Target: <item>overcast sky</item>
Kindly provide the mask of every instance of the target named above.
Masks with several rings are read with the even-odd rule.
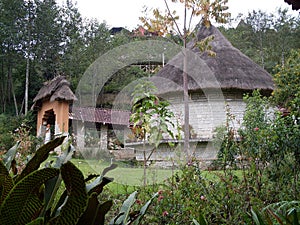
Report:
[[[131,29],[136,28],[138,24],[141,24],[138,17],[142,16],[143,6],[147,6],[149,8],[155,8],[159,7],[164,10],[165,9],[163,0],[72,0],[74,4],[76,1],[78,6],[79,10],[84,17],[91,18],[97,18],[99,22],[105,21],[109,27],[126,27],[127,29]],[[295,11],[292,11],[290,6],[283,1],[285,0],[229,0],[228,4],[229,8],[229,12],[232,13],[233,17],[237,16],[239,13],[243,13],[246,16],[249,11],[256,10],[260,10],[270,12],[275,12],[277,8],[281,7],[289,9],[291,13],[297,15]],[[64,0],[57,0],[58,4],[66,1]]]

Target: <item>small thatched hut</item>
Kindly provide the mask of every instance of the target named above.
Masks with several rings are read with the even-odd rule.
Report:
[[[171,104],[171,108],[183,126],[184,105],[183,98],[183,70],[188,76],[190,132],[190,144],[195,156],[204,159],[213,159],[216,155],[216,149],[211,145],[214,134],[215,128],[225,123],[227,105],[238,122],[232,125],[238,128],[242,120],[245,107],[243,100],[243,95],[251,92],[256,89],[260,89],[263,95],[270,95],[274,87],[273,80],[270,74],[263,69],[231,44],[216,27],[212,26],[208,28],[203,26],[199,28],[196,38],[187,44],[187,50],[183,49],[180,53],[170,60],[166,66],[161,69],[153,79],[153,81],[156,85],[162,98],[168,100]],[[199,47],[199,41],[213,36],[213,40],[209,44],[215,56],[209,55],[208,51],[200,52]],[[153,155],[153,159],[163,159],[166,154],[159,152]],[[161,145],[161,149],[168,148]]]
[[[68,82],[64,76],[56,76],[53,80],[45,82],[34,99],[33,110],[37,111],[37,136],[45,137],[46,127],[49,123],[51,130],[52,136],[59,135],[69,135],[70,126],[72,123],[74,137],[76,141],[76,146],[81,152],[88,148],[96,154],[98,150],[105,150],[118,147],[117,144],[121,145],[121,143],[115,144],[116,140],[115,136],[118,134],[120,139],[124,139],[124,129],[129,126],[129,120],[130,112],[126,111],[96,108],[86,107],[76,107],[71,104],[78,99],[71,90],[69,80]]]
[[[39,91],[33,101],[34,103],[32,109],[38,111],[37,120],[37,135],[41,136],[45,130],[46,125],[49,124],[55,129],[51,130],[53,135],[66,134],[68,133],[69,125],[69,106],[72,101],[77,100],[76,96],[74,94],[70,88],[70,84],[64,76],[56,76],[53,80],[45,82],[43,86]]]

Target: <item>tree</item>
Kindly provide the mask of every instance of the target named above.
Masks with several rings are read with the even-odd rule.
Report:
[[[283,66],[284,66],[286,58],[288,54],[293,47],[299,47],[299,42],[300,40],[298,36],[298,41],[296,40],[297,36],[295,35],[297,31],[297,22],[296,18],[292,16],[288,13],[287,9],[278,9],[277,14],[278,14],[277,18],[274,18],[274,29],[276,33],[277,34],[273,36],[275,40],[275,42],[272,46],[277,50],[272,51],[277,53],[277,63],[279,63]],[[299,30],[299,26],[298,24],[298,28]],[[298,44],[298,46],[294,46],[297,45]]]
[[[246,23],[250,25],[253,31],[253,35],[254,45],[253,47],[257,49],[259,53],[259,62],[263,69],[264,67],[265,69],[266,48],[266,44],[269,42],[267,34],[271,27],[271,21],[270,17],[267,13],[260,11],[262,10],[256,11],[254,10],[253,12],[249,13],[246,19]]]
[[[21,58],[22,56],[22,51],[24,36],[24,19],[26,12],[24,5],[22,0],[16,0],[12,1],[4,0],[0,1],[1,12],[0,19],[1,23],[0,30],[1,52],[1,100],[2,112],[6,112],[10,105],[12,98],[14,101],[15,111],[15,115],[18,115],[18,110],[16,104],[16,100],[14,84],[14,77],[16,74],[16,68],[20,67],[23,62]]]
[[[299,120],[300,112],[300,107],[299,109],[300,103],[300,49],[296,50],[292,50],[289,57],[286,61],[285,66],[279,66],[279,65],[275,68],[276,72],[274,76],[274,80],[276,88],[272,94],[274,102],[280,107],[287,108],[293,115],[294,113],[295,118]]]
[[[130,119],[133,124],[133,130],[135,130],[135,134],[142,139],[143,143],[144,169],[144,185],[146,185],[147,178],[146,175],[147,162],[148,162],[151,156],[160,143],[163,138],[163,135],[169,134],[173,139],[174,137],[172,130],[174,126],[172,119],[174,115],[168,108],[169,104],[168,102],[160,99],[154,94],[156,88],[153,83],[145,79],[141,79],[139,83],[136,85],[132,94],[133,98],[133,102],[132,113]],[[149,145],[154,145],[153,149],[149,151],[149,155],[146,155],[146,141],[148,141]]]
[[[154,19],[150,19],[146,17],[139,18],[150,31],[155,32],[160,35],[164,35],[173,31],[177,33],[181,39],[183,44],[183,51],[186,50],[188,38],[193,34],[193,18],[201,16],[201,24],[207,27],[209,27],[211,24],[210,20],[213,19],[220,23],[225,23],[229,13],[226,13],[227,8],[226,4],[229,0],[217,0],[213,1],[205,0],[171,0],[172,3],[179,3],[183,5],[184,12],[183,19],[183,27],[181,31],[178,21],[179,17],[176,13],[176,11],[171,11],[170,6],[167,0],[164,0],[166,9],[164,13],[160,12],[158,9],[154,9],[153,12]],[[189,107],[188,103],[189,99],[188,88],[188,75],[185,69],[187,64],[185,56],[184,58],[183,79],[184,101],[184,150],[186,153],[186,159],[188,163],[191,159],[190,158],[189,135]]]
[[[267,14],[266,12],[258,11],[252,11],[246,16],[241,15],[233,20],[239,21],[238,27],[232,28],[226,28],[222,27],[220,30],[233,45],[261,66],[270,73],[272,73],[274,68],[277,64],[283,65],[289,55],[291,49],[299,48],[300,39],[299,30],[299,17],[295,17],[288,13],[288,11],[284,9],[280,9],[274,14]]]

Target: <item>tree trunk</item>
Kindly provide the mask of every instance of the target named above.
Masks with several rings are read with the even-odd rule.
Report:
[[[190,133],[189,128],[189,104],[188,85],[188,75],[186,69],[187,62],[186,55],[184,55],[183,76],[183,80],[184,98],[184,150],[186,154],[186,159],[187,163],[190,162],[190,155],[189,134]],[[184,51],[186,50],[184,47]]]
[[[29,0],[28,2],[28,34],[28,48],[26,62],[26,67],[25,82],[25,86],[24,103],[24,114],[27,115],[28,111],[28,100],[29,82],[30,66],[30,62],[31,44],[31,11],[30,6],[31,2]]]
[[[17,116],[19,115],[18,110],[18,108],[15,94],[14,89],[13,81],[12,76],[12,68],[10,68],[9,75],[10,73],[9,78],[9,79],[11,90],[12,95],[14,103],[16,116]]]
[[[1,74],[2,76],[1,81],[2,79],[1,86],[1,93],[0,91],[1,99],[1,113],[4,113],[5,103],[5,99],[4,92],[5,94],[4,87],[5,86],[3,80],[4,82],[4,73],[5,75],[4,68],[4,57],[2,57]],[[2,55],[4,55],[4,51],[2,47]]]
[[[184,103],[184,150],[186,154],[186,160],[188,164],[190,161],[190,155],[189,136],[189,102],[188,87],[188,83],[187,64],[187,58],[186,54],[187,40],[186,20],[187,15],[187,3],[186,1],[185,7],[184,18],[184,22],[183,51],[184,56],[183,69],[183,75]]]
[[[27,115],[28,111],[28,98],[29,82],[29,78],[30,62],[29,56],[30,52],[30,47],[29,45],[28,53],[26,61],[26,68],[25,85],[25,98],[24,96],[25,101],[24,114]]]

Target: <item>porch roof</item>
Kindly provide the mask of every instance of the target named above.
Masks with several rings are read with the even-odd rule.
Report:
[[[74,120],[79,120],[85,122],[91,122],[108,124],[119,125],[129,126],[129,121],[131,112],[129,111],[116,110],[99,108],[87,107],[71,107],[69,115],[69,119]]]

